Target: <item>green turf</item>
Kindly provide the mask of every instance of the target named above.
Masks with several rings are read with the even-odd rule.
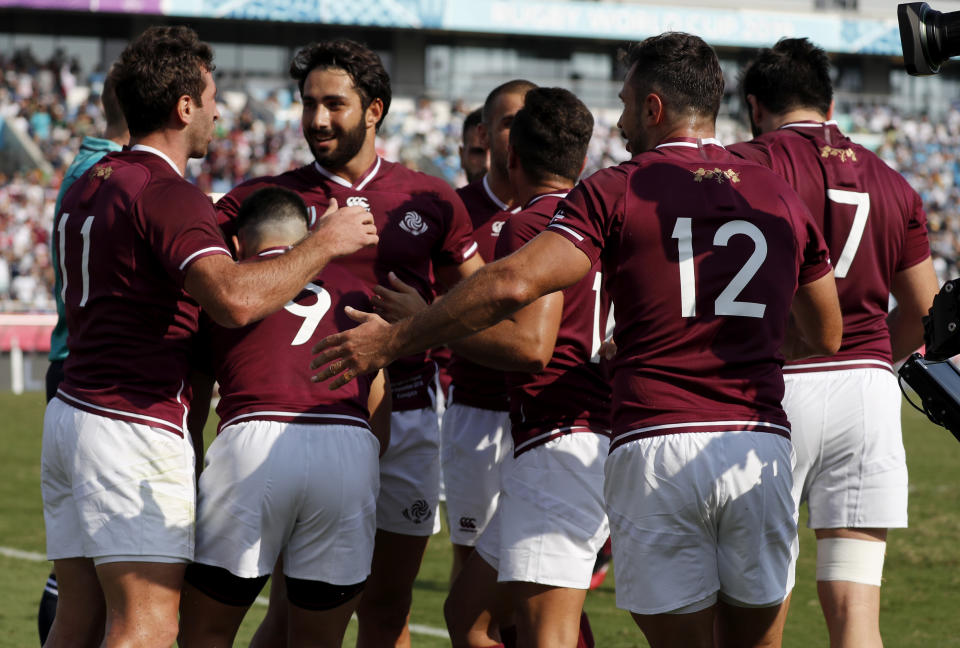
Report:
[[[911,482],[910,505],[911,529],[891,532],[886,560],[881,622],[886,645],[900,648],[960,646],[960,616],[956,612],[955,592],[960,591],[957,540],[960,535],[960,516],[956,513],[960,492],[960,445],[944,430],[930,424],[921,415],[904,405],[904,428]],[[0,471],[0,546],[41,553],[44,549],[39,482],[40,436],[43,402],[41,394],[0,394]],[[36,609],[48,569],[48,564],[0,556],[0,648],[37,646]],[[784,639],[786,648],[827,646],[825,629],[816,598],[812,534],[804,527],[801,534],[801,554],[798,577]],[[433,538],[415,588],[412,623],[443,628],[442,612],[451,555],[444,533]],[[612,573],[604,585],[587,596],[587,606],[599,648],[647,646],[625,613],[615,608]],[[255,605],[245,622],[236,645],[245,646],[266,608]],[[414,646],[449,646],[446,640],[414,634]],[[346,645],[352,645],[356,625],[351,622]]]

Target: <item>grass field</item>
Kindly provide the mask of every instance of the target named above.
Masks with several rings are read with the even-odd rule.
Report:
[[[927,422],[922,415],[904,405],[904,432],[911,478],[910,507],[910,529],[893,532],[888,543],[881,621],[886,646],[894,648],[960,646],[960,548],[957,541],[960,536],[960,446],[948,432]],[[39,463],[43,398],[36,393],[19,396],[0,394],[0,551],[44,552]],[[0,648],[37,646],[36,608],[49,565],[24,557],[0,556]],[[448,640],[427,633],[443,629],[442,612],[451,554],[444,532],[433,539],[415,588],[412,622],[418,631],[413,636],[414,646],[449,646]],[[783,645],[793,648],[827,645],[825,628],[816,599],[812,534],[804,528],[801,534],[801,555],[791,611]],[[613,577],[587,597],[587,607],[599,648],[647,646],[627,615],[614,607]],[[255,605],[245,622],[236,645],[245,646],[266,608]],[[351,627],[346,645],[352,645],[355,629]]]

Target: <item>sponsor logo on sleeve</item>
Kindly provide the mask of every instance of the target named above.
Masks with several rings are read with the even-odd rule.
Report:
[[[422,217],[415,211],[407,211],[404,217],[400,224],[400,228],[409,233],[415,236],[417,236],[427,231],[427,226],[423,221]]]
[[[402,515],[408,520],[418,524],[431,517],[432,513],[431,509],[425,499],[417,499],[410,507],[402,509]]]
[[[358,206],[370,212],[369,204],[367,198],[363,196],[351,196],[347,198],[346,203],[347,206]]]

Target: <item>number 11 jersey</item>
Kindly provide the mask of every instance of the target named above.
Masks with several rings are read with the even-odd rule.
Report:
[[[831,270],[825,243],[804,204],[786,182],[761,166],[733,156],[715,140],[671,139],[619,166],[600,171],[579,184],[558,207],[547,230],[566,237],[593,261],[601,259],[607,290],[617,310],[614,338],[618,349],[613,365],[613,448],[643,437],[686,432],[753,430],[789,436],[789,425],[781,406],[783,388],[781,347],[796,286],[816,280]]]

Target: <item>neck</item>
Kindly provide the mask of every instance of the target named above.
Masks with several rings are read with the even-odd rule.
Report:
[[[375,142],[375,131],[371,130],[368,134],[363,146],[358,154],[341,167],[337,168],[324,167],[327,171],[343,178],[352,184],[356,184],[374,163],[377,157]]]
[[[805,108],[801,108],[770,116],[770,122],[773,130],[787,124],[806,121],[825,122],[829,117],[814,109]]]
[[[526,205],[530,200],[539,195],[554,193],[567,193],[572,189],[575,183],[565,178],[555,176],[538,182],[521,181],[517,187],[517,202],[521,205]]]
[[[130,146],[138,145],[138,144],[151,147],[161,151],[171,159],[177,166],[182,174],[185,174],[186,166],[189,155],[187,148],[180,140],[180,138],[167,131],[160,130],[140,137],[130,139]]]
[[[125,129],[108,128],[104,131],[104,138],[113,142],[121,146],[126,146],[130,141],[130,137],[129,132]]]
[[[509,177],[503,177],[491,166],[486,175],[487,182],[490,189],[496,197],[508,206],[512,207],[523,202],[519,201]]]
[[[663,129],[662,134],[657,140],[655,146],[669,139],[680,138],[711,139],[716,137],[715,130],[715,121],[711,118],[706,118],[699,116],[693,116],[675,122],[667,126]]]

